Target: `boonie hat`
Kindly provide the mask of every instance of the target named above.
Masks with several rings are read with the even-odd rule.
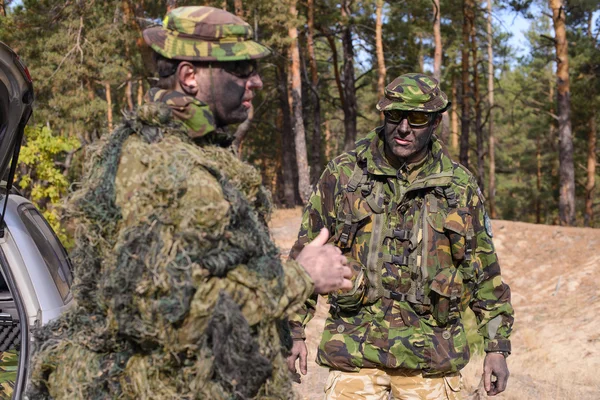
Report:
[[[251,26],[240,18],[226,11],[216,8],[205,6],[176,7],[166,15],[161,26],[146,29],[143,33],[144,40],[152,49],[166,58],[190,61],[236,61],[262,58],[270,54],[270,49],[252,40],[253,32]]]
[[[418,73],[408,73],[398,77],[385,87],[384,93],[385,97],[380,100],[376,106],[379,111],[396,110],[430,112],[442,112],[449,108],[451,104],[446,95],[439,87],[438,81],[432,77]]]

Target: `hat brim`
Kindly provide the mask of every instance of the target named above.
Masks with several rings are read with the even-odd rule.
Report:
[[[405,102],[394,101],[385,97],[379,101],[376,106],[377,110],[382,111],[394,110],[411,111],[428,112],[426,113],[439,112],[444,112],[450,107],[451,103],[445,99],[441,98],[436,98],[426,103],[415,106]]]
[[[201,40],[176,34],[162,27],[154,27],[143,30],[143,36],[145,41],[152,49],[166,58],[189,61],[234,61],[258,59],[268,56],[272,53],[268,48],[252,40],[234,41],[215,41]]]

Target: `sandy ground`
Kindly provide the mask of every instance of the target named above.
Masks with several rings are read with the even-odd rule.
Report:
[[[529,400],[600,399],[600,381],[597,377],[600,370],[600,277],[595,275],[600,272],[600,229],[572,228],[496,220],[492,222],[494,238],[505,281],[511,286],[513,305],[515,309],[515,323],[512,338],[513,353],[507,360],[511,374],[506,391],[494,399]],[[302,378],[303,383],[294,386],[301,399],[322,399],[324,384],[329,371],[314,364],[315,353],[323,327],[327,309],[324,299],[320,299],[317,315],[308,325],[307,342],[309,353],[308,375]],[[300,223],[301,209],[276,210],[271,222],[271,232],[283,254],[287,255],[295,240]],[[469,399],[487,398],[477,387],[480,381],[483,358],[476,356],[462,372],[465,391]]]

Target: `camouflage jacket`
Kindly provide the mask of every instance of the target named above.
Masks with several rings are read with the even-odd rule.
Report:
[[[111,398],[134,399],[290,399],[294,396],[285,361],[286,352],[291,344],[286,316],[301,307],[313,290],[312,280],[296,261],[281,263],[278,250],[271,240],[266,224],[271,205],[269,193],[262,185],[260,173],[247,163],[240,161],[230,149],[208,144],[198,145],[198,139],[207,139],[213,132],[208,107],[192,99],[169,93],[156,92],[166,101],[144,105],[90,152],[81,189],[71,196],[66,212],[76,232],[76,246],[72,254],[76,280],[73,291],[77,306],[37,334],[39,350],[33,360],[31,397],[48,392],[55,399],[90,399]],[[199,118],[191,124],[181,115]],[[180,117],[173,119],[174,109],[179,107]]]
[[[469,349],[461,317],[467,306],[475,312],[484,341],[486,351],[510,351],[509,337],[513,320],[509,287],[501,281],[500,269],[492,242],[491,224],[485,212],[482,196],[472,175],[464,168],[451,160],[439,141],[434,136],[425,162],[397,170],[391,167],[383,156],[383,141],[379,139],[380,130],[374,130],[364,139],[358,142],[355,150],[342,154],[329,163],[305,208],[298,239],[292,250],[292,258],[325,226],[330,230],[332,243],[341,248],[354,270],[354,289],[328,297],[331,307],[317,355],[317,362],[321,365],[345,371],[377,367],[421,370],[428,376],[455,372],[465,366],[469,358]],[[294,339],[304,338],[303,328],[311,317],[317,300],[313,297],[292,321]]]

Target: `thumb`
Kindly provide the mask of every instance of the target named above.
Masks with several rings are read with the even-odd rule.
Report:
[[[316,247],[325,245],[327,242],[329,238],[329,232],[327,228],[322,228],[318,236],[306,246],[309,246]]]

